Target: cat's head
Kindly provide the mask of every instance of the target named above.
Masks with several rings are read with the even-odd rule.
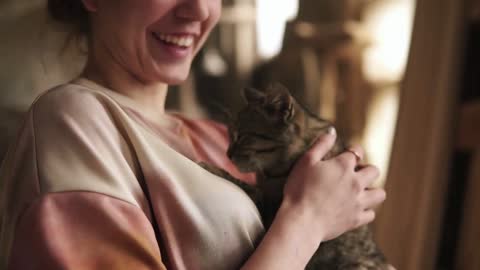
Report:
[[[273,84],[262,91],[252,88],[248,88],[244,89],[243,95],[247,104],[237,115],[232,121],[229,126],[229,132],[231,143],[227,153],[229,157],[241,171],[248,172],[255,171],[255,172],[271,170],[274,166],[281,166],[287,162],[301,146],[302,142],[300,138],[301,132],[301,128],[295,121],[295,101],[286,88],[279,84]]]

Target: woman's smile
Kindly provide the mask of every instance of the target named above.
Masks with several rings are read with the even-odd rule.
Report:
[[[180,59],[188,56],[192,53],[195,39],[196,35],[188,33],[181,33],[169,34],[154,32],[152,32],[152,36],[158,45],[157,47],[162,51],[164,51],[166,55],[173,58]]]
[[[208,35],[219,19],[221,11],[221,0],[133,0],[84,0],[88,9],[92,27],[92,54],[98,55],[92,60],[101,61],[103,65],[110,65],[103,63],[109,62],[117,66],[132,77],[132,81],[139,81],[143,84],[178,84],[184,81],[188,76],[193,58],[204,43]],[[97,62],[94,66],[100,66]]]

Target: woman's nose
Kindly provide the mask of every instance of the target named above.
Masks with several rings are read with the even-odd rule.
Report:
[[[202,21],[206,20],[209,16],[209,11],[208,2],[212,0],[183,0],[181,4],[179,6],[176,11],[176,16],[181,18],[184,19],[195,21]]]

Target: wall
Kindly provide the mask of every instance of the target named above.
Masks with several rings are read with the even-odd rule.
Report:
[[[73,46],[64,49],[67,35],[66,31],[59,26],[54,24],[47,19],[46,6],[46,0],[30,0],[26,1],[10,0],[2,0],[0,4],[0,33],[2,37],[0,44],[0,96],[0,160],[6,150],[6,146],[14,134],[23,113],[38,94],[54,85],[67,81],[76,76],[80,71],[84,62],[84,56]]]

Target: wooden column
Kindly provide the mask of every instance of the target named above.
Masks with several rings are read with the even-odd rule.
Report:
[[[480,217],[479,213],[480,205],[480,199],[479,195],[480,191],[480,147],[475,153],[470,165],[471,167],[468,180],[468,184],[466,190],[465,204],[459,233],[460,237],[457,251],[456,264],[456,270],[476,270],[480,269]]]
[[[476,270],[480,269],[480,181],[480,101],[462,106],[457,144],[459,148],[473,152],[473,156],[470,165],[469,176],[467,180],[464,206],[461,224],[459,232],[460,237],[458,243],[458,247],[456,255],[456,270]]]
[[[459,78],[463,47],[466,16],[464,16],[465,6],[464,0],[417,0],[416,14],[407,69],[401,91],[400,107],[389,172],[386,185],[388,196],[387,200],[380,211],[375,226],[377,240],[391,262],[399,270],[434,270],[439,238],[442,227],[442,215],[444,211],[444,201],[451,154],[453,147],[452,141],[459,88]]]

